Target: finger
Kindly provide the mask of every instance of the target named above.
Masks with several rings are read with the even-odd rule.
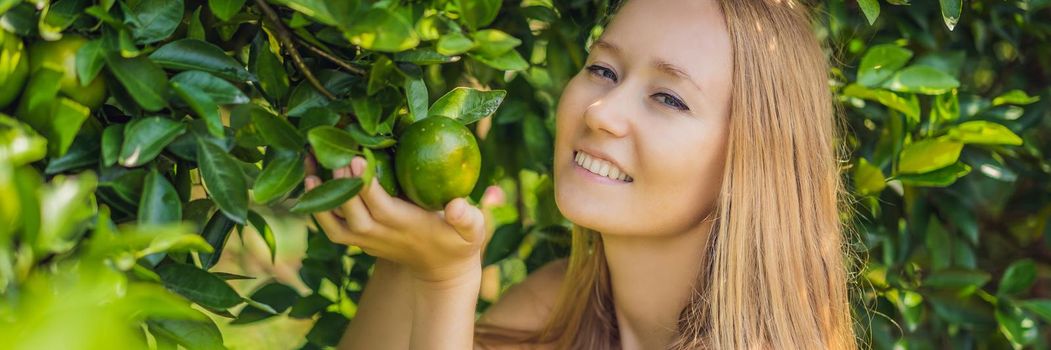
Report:
[[[347,221],[350,229],[352,231],[364,234],[371,233],[377,224],[374,220],[369,210],[363,202],[360,195],[356,195],[341,205],[340,209]],[[343,178],[347,178],[351,177],[351,168],[348,166],[334,170],[334,176]]]
[[[377,178],[373,177],[371,183],[365,185],[359,193],[359,195],[372,218],[382,223],[389,223],[393,221],[394,217],[393,213],[399,210],[392,198],[382,187],[379,183]],[[365,159],[361,157],[356,157],[351,161],[351,166],[354,176],[360,176],[364,173],[367,163]]]
[[[446,220],[460,235],[465,241],[474,242],[483,237],[484,227],[484,218],[481,210],[469,204],[466,199],[461,197],[452,200],[446,205],[444,215]]]

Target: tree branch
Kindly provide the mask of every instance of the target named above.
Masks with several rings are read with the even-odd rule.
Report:
[[[362,76],[367,76],[367,72],[363,68],[356,67],[338,57],[331,54],[322,49],[315,46],[297,36],[293,38],[302,46],[316,54],[353,73]]]
[[[255,0],[256,4],[262,11],[273,28],[278,40],[288,53],[292,59],[295,66],[303,73],[304,77],[313,87],[330,100],[334,100],[338,98],[324,87],[304,62],[297,49],[290,33],[277,14],[266,2],[266,0]]]

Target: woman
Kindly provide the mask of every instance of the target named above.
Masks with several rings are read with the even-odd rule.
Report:
[[[585,67],[566,86],[558,104],[554,161],[556,205],[574,225],[571,257],[543,267],[512,288],[476,322],[474,314],[481,272],[479,261],[486,233],[482,211],[460,198],[448,203],[443,213],[432,213],[387,195],[376,182],[337,211],[316,215],[332,241],[356,245],[381,259],[343,342],[343,348],[379,349],[558,348],[587,349],[847,349],[856,347],[848,299],[848,262],[838,208],[843,193],[838,170],[833,103],[827,83],[827,61],[802,5],[792,0],[629,0],[623,5],[590,49]],[[358,176],[365,165],[360,158],[335,176]],[[317,177],[309,177],[308,188],[320,185]]]

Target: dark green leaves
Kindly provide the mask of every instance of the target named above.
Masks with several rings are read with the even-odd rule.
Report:
[[[179,85],[188,88],[193,88],[201,91],[208,95],[214,102],[221,105],[232,104],[241,104],[249,102],[249,98],[239,89],[229,82],[206,72],[198,71],[186,71],[175,75],[171,79],[171,83]]]
[[[463,87],[458,87],[443,96],[434,103],[429,111],[429,115],[440,115],[455,119],[464,124],[469,124],[474,122],[493,113],[498,109],[506,94],[504,90],[484,91]]]
[[[125,14],[125,23],[129,25],[134,38],[137,44],[147,44],[163,40],[171,35],[182,21],[184,6],[182,0],[134,0],[120,3],[128,4]]]
[[[138,213],[138,222],[145,224],[156,224],[176,222],[182,219],[181,203],[174,187],[164,176],[155,169],[146,176],[144,184],[142,198],[139,204]]]
[[[302,158],[298,153],[282,152],[273,158],[263,169],[256,180],[253,189],[253,193],[255,201],[261,203],[267,203],[276,199],[286,194],[302,182],[305,176],[305,172]]]
[[[200,167],[201,176],[208,193],[225,215],[236,222],[244,224],[247,213],[248,196],[245,175],[237,160],[232,157],[220,147],[208,141],[199,140],[196,157]]]
[[[170,143],[185,131],[185,124],[165,118],[157,117],[148,117],[133,120],[125,127],[123,140],[118,159],[119,163],[126,167],[136,167],[151,161]],[[119,142],[118,136],[113,133],[119,133],[119,129],[107,129],[105,142]],[[104,145],[104,149],[109,146]]]
[[[941,13],[946,26],[951,31],[954,29],[959,20],[962,10],[962,0],[940,0]]]
[[[490,24],[496,17],[499,12],[502,2],[499,0],[455,0],[455,4],[459,7],[462,21],[466,26],[472,30],[477,30]]]
[[[880,5],[878,0],[858,0],[858,4],[865,16],[869,24],[874,24],[878,17],[880,13]]]
[[[332,209],[342,204],[357,194],[363,186],[362,178],[339,178],[326,181],[322,184],[303,195],[300,199],[290,210],[297,213],[312,213],[324,211]]]
[[[172,263],[158,267],[156,271],[163,281],[166,288],[184,296],[195,303],[214,309],[226,309],[240,303],[242,299],[227,283],[220,278],[208,272],[189,265]]]
[[[106,65],[132,98],[144,109],[148,111],[157,111],[167,106],[168,86],[168,79],[163,70],[146,57],[125,58],[115,53],[111,53],[106,56]]]
[[[348,132],[329,126],[321,126],[310,130],[307,136],[309,142],[313,148],[315,157],[322,166],[329,169],[335,169],[348,165],[355,155],[359,154],[356,143]]]
[[[283,149],[293,151],[302,149],[305,142],[304,138],[296,128],[286,120],[271,113],[259,107],[252,106],[250,112],[252,122],[267,144]]]
[[[1025,259],[1014,262],[1004,272],[999,283],[998,294],[1005,295],[1012,295],[1019,294],[1029,289],[1036,279],[1036,266],[1033,260]]]
[[[226,55],[219,47],[204,41],[193,39],[183,39],[166,44],[150,54],[149,59],[164,67],[179,70],[199,70],[215,74],[224,78],[235,81],[243,81],[254,79],[242,65],[232,58]]]

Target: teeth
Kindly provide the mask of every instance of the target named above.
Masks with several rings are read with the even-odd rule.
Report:
[[[574,160],[577,164],[593,173],[613,179],[629,182],[634,180],[621,170],[611,163],[606,161],[594,158],[582,152],[577,152]]]

